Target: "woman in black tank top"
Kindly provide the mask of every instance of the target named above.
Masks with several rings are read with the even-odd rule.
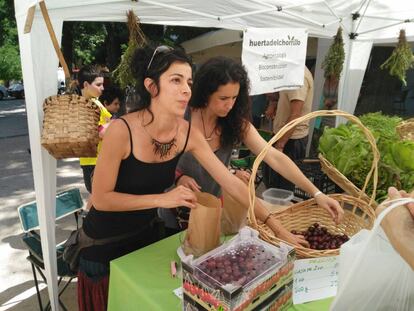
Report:
[[[165,192],[174,183],[175,169],[178,161],[184,151],[190,151],[200,163],[221,187],[234,197],[238,197],[243,205],[248,205],[248,188],[238,178],[231,174],[210,149],[202,134],[197,130],[191,129],[191,125],[183,117],[191,95],[192,73],[190,60],[183,51],[160,45],[157,49],[144,48],[136,50],[131,66],[140,98],[136,111],[130,112],[121,119],[113,121],[106,131],[95,169],[92,187],[92,207],[84,221],[83,228],[86,234],[92,238],[124,237],[119,242],[86,248],[81,251],[78,279],[78,301],[80,310],[105,310],[107,305],[109,273],[109,261],[154,242],[157,238],[154,223],[156,208],[195,207],[196,197],[190,189],[180,186]]]

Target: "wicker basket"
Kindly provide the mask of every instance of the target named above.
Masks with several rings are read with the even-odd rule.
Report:
[[[330,214],[324,209],[318,206],[315,199],[310,199],[290,206],[284,209],[280,212],[273,213],[287,230],[306,231],[308,227],[316,223],[322,224],[331,234],[344,234],[351,236],[363,229],[370,229],[373,225],[375,218],[375,211],[364,201],[348,195],[338,194],[330,194],[329,196],[337,200],[343,208],[345,213],[343,221],[338,225],[335,224]],[[303,258],[330,256],[339,255],[339,249],[317,250],[294,245],[298,257]],[[274,236],[272,229],[261,223],[256,225],[254,229],[259,230],[262,239],[276,245],[281,242],[288,243]]]
[[[347,193],[351,195],[362,199],[367,202],[369,202],[372,207],[375,208],[378,206],[375,200],[375,193],[377,182],[377,177],[374,176],[374,190],[370,198],[365,192],[365,190],[369,181],[369,178],[366,179],[364,185],[362,189],[360,189],[355,185],[346,177],[334,166],[321,154],[318,155],[320,161],[322,169],[328,177],[340,187]],[[376,146],[375,139],[369,129],[367,129],[355,116],[354,118],[356,119],[350,118],[351,122],[352,121],[358,120],[357,124],[359,125],[366,137],[372,149],[373,153],[373,163],[377,168],[378,162],[380,157],[379,152]]]
[[[363,191],[356,186],[346,177],[321,154],[318,155],[320,161],[322,170],[332,181],[347,193],[353,196],[358,197],[362,199],[367,202],[371,202],[371,204],[375,209],[378,204]]]
[[[311,199],[285,208],[277,213],[277,217],[288,230],[303,230],[308,228],[312,224],[316,222],[328,228],[330,232],[344,233],[351,237],[360,230],[364,228],[371,228],[375,218],[375,212],[368,202],[353,196],[338,194],[332,196],[339,201],[345,210],[344,221],[340,224],[336,226],[327,211],[317,206],[315,200]],[[337,110],[323,111],[318,111],[312,112],[300,118],[293,120],[287,124],[268,142],[266,146],[257,157],[253,165],[252,172],[253,178],[250,178],[249,185],[249,198],[250,202],[249,213],[249,225],[259,231],[261,238],[273,244],[278,244],[281,240],[274,236],[273,232],[265,225],[257,222],[254,212],[255,197],[254,178],[260,164],[273,144],[287,132],[300,123],[319,116],[342,116],[352,121],[362,128],[368,139],[372,147],[374,155],[371,168],[366,178],[364,189],[373,175],[373,196],[370,201],[372,202],[375,195],[378,176],[378,169],[377,165],[379,158],[379,153],[375,144],[375,140],[370,131],[364,127],[358,118],[345,112]],[[302,258],[329,256],[338,254],[338,249],[318,250],[302,247],[295,246],[298,256]]]
[[[92,101],[78,95],[59,95],[46,98],[43,105],[44,114],[43,127],[41,139],[41,144],[51,155],[57,159],[76,157],[96,157],[97,151],[97,145],[99,141],[98,126],[100,111],[99,107]]]
[[[411,118],[401,122],[396,128],[397,132],[401,138],[401,139],[405,140],[409,140],[414,141],[414,118]]]

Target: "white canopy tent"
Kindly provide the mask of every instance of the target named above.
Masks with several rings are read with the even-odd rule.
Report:
[[[140,18],[141,22],[151,24],[211,27],[240,30],[250,27],[294,27],[307,28],[310,36],[322,38],[331,38],[336,32],[339,25],[343,25],[346,44],[346,60],[339,88],[339,109],[353,113],[371,49],[373,43],[396,42],[400,27],[406,29],[407,38],[411,41],[414,37],[414,3],[406,0],[303,0],[299,1],[293,0],[212,0],[208,1],[190,0],[141,0],[137,1],[125,0],[47,0],[46,2],[55,31],[60,41],[63,21],[126,21],[126,11],[133,9]],[[56,267],[54,211],[56,188],[56,162],[39,143],[43,116],[42,107],[43,99],[56,93],[56,72],[58,61],[37,4],[41,0],[15,0],[15,7],[25,89],[30,141],[36,198],[39,209],[39,216],[49,295],[51,298],[53,311],[58,309]],[[29,9],[35,7],[31,30],[28,34],[24,32]],[[320,39],[321,52],[328,46]],[[316,81],[322,72],[316,72]],[[320,98],[316,92],[315,97]]]

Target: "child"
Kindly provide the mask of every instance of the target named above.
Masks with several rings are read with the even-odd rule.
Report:
[[[103,92],[100,98],[100,100],[108,111],[112,114],[112,119],[118,118],[117,117],[116,113],[117,114],[121,106],[121,102],[123,99],[123,95],[120,89],[116,87],[107,87]]]

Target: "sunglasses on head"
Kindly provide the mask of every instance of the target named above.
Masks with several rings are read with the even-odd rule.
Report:
[[[164,45],[160,45],[162,46],[158,46],[154,51],[147,67],[147,71],[149,70],[154,59],[156,55],[160,53],[164,53],[172,51],[173,49],[172,47]]]

